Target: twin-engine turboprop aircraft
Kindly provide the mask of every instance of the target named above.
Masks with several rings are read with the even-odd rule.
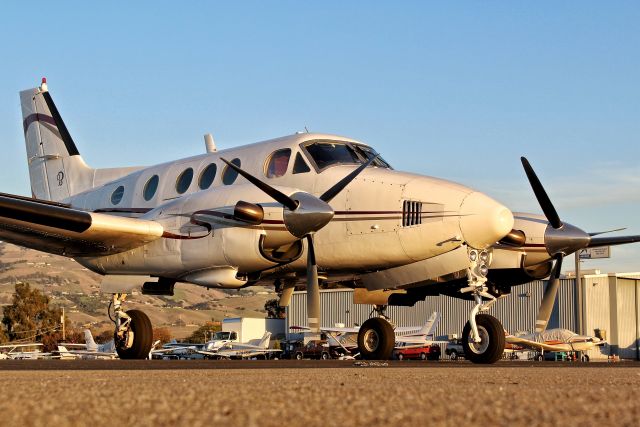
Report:
[[[281,305],[287,304],[294,286],[306,277],[309,328],[319,334],[320,318],[319,279],[357,288],[355,303],[387,304],[411,304],[429,294],[447,294],[476,300],[465,331],[465,352],[474,363],[492,363],[499,359],[504,347],[504,332],[499,320],[485,313],[501,294],[520,281],[507,279],[538,272],[551,262],[577,247],[560,232],[553,234],[552,244],[531,263],[528,245],[539,245],[540,234],[527,235],[528,229],[514,229],[514,217],[508,208],[471,188],[440,179],[393,170],[370,146],[348,138],[314,133],[298,134],[217,152],[210,139],[205,154],[149,167],[93,169],[84,162],[54,103],[44,79],[40,87],[20,92],[32,193],[33,198],[0,194],[0,238],[15,244],[70,257],[103,276],[102,290],[113,294],[110,316],[114,319],[116,349],[121,358],[147,358],[153,335],[149,318],[142,311],[122,309],[126,294],[136,287],[149,294],[173,294],[174,283],[185,282],[207,287],[238,288],[259,283],[275,284],[282,294]],[[357,337],[361,355],[366,358],[388,358],[394,346],[393,325],[381,314],[364,322]],[[569,225],[528,216],[522,222],[561,230]],[[498,271],[506,278],[501,282],[487,282],[492,259],[501,258]],[[558,274],[560,261],[556,261],[554,274]]]

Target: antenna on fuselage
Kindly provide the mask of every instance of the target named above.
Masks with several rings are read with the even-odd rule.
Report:
[[[204,136],[206,151],[208,153],[213,153],[217,151],[217,150],[213,137],[210,133],[208,133],[204,135]]]

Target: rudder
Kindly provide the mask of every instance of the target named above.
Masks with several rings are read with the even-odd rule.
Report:
[[[20,92],[24,131],[32,192],[33,197],[45,200],[62,201],[86,189],[91,186],[94,172],[83,160],[47,89],[46,81],[43,77],[42,86]]]

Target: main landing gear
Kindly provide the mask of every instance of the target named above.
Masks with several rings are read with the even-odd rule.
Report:
[[[115,325],[114,338],[115,347],[120,359],[147,359],[151,350],[153,337],[153,332],[151,323],[148,317],[144,312],[137,310],[130,310],[124,312],[121,306],[126,298],[126,294],[113,294],[112,305],[113,307],[114,319],[109,312],[109,316]]]
[[[486,250],[479,251],[471,248],[468,251],[470,266],[467,271],[468,281],[468,286],[460,290],[461,293],[471,293],[476,303],[470,314],[470,318],[463,330],[462,343],[466,358],[474,363],[489,364],[494,363],[500,359],[504,351],[505,341],[504,329],[499,320],[488,314],[481,313],[488,310],[497,301],[495,297],[489,293],[486,285],[488,269],[491,259],[491,253]],[[483,298],[489,301],[484,302]]]
[[[358,335],[358,347],[362,358],[370,360],[389,360],[395,345],[395,335],[393,327],[384,314],[385,306],[373,306],[379,316],[368,319],[361,325]]]

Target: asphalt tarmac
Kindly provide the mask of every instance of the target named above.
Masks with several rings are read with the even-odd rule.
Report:
[[[640,363],[499,362],[491,366],[477,366],[467,362],[446,362],[278,361],[55,361],[0,361],[0,382],[4,396],[0,401],[1,425],[66,426],[165,425],[214,426],[409,426],[444,425],[458,426],[509,425],[593,425],[640,426]]]

